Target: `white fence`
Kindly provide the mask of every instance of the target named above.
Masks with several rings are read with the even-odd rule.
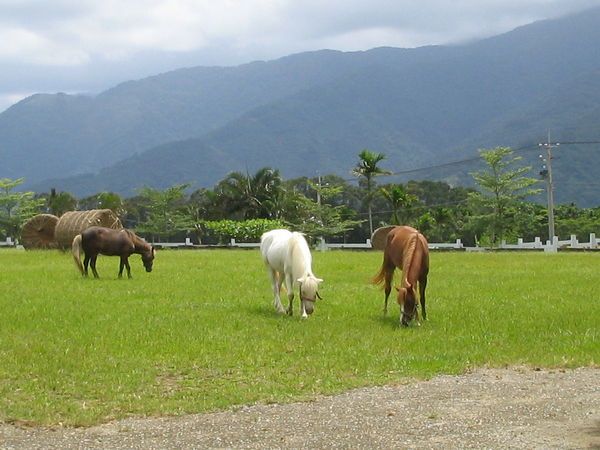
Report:
[[[555,236],[553,241],[546,241],[544,244],[538,236],[533,242],[524,242],[522,238],[519,238],[516,244],[507,244],[504,240],[497,249],[500,250],[542,250],[546,252],[555,252],[561,249],[571,249],[586,250],[598,249],[600,246],[600,238],[596,238],[595,233],[591,233],[588,242],[578,242],[576,235],[571,235],[570,239],[566,240],[560,240]],[[370,238],[363,243],[328,243],[321,239],[315,248],[320,251],[326,251],[332,249],[372,249]],[[453,250],[476,251],[487,250],[490,248],[472,247],[465,247],[459,238],[453,243],[429,243],[429,249],[434,250]],[[232,238],[227,246],[241,248],[258,248],[261,243],[239,243]],[[169,247],[174,247],[191,246],[188,238],[186,244],[155,244]]]
[[[533,242],[523,242],[523,239],[519,238],[516,244],[508,244],[504,241],[502,241],[499,248],[509,250],[527,250],[529,249],[542,250],[546,252],[556,252],[560,249],[581,249],[585,250],[598,249],[600,244],[600,239],[596,237],[596,233],[590,233],[588,242],[579,242],[576,235],[571,235],[569,240],[560,240],[555,235],[552,241],[548,240],[544,244],[538,236]]]
[[[548,252],[555,252],[561,249],[576,249],[585,250],[598,249],[600,245],[600,238],[596,238],[595,233],[591,233],[588,242],[578,242],[576,235],[571,235],[570,239],[566,240],[559,240],[557,236],[551,241],[542,242],[540,238],[536,237],[533,242],[524,242],[522,238],[519,238],[516,244],[507,244],[504,240],[497,249],[502,250],[542,250]],[[370,239],[367,239],[365,243],[326,243],[322,238],[315,248],[320,251],[325,251],[331,249],[372,249]],[[429,249],[434,250],[461,250],[472,251],[487,250],[487,248],[473,247],[465,247],[459,238],[453,243],[429,243]],[[228,246],[233,247],[250,248],[259,247],[261,243],[238,243],[232,238]]]
[[[508,244],[503,240],[497,250],[538,250],[548,252],[556,252],[561,249],[588,250],[596,250],[600,248],[600,238],[597,238],[595,233],[590,233],[588,242],[578,242],[576,235],[571,235],[570,239],[566,240],[560,240],[555,236],[553,240],[543,243],[539,237],[536,237],[533,242],[524,242],[522,238],[519,238],[516,244]],[[370,239],[363,243],[326,243],[322,238],[315,248],[320,251],[326,251],[332,249],[372,249]],[[430,250],[453,250],[476,251],[488,250],[490,248],[472,247],[465,247],[459,238],[453,243],[429,243]],[[199,246],[193,243],[190,238],[186,238],[185,242],[175,243],[166,242],[164,243],[154,243],[155,246],[166,248],[197,248],[205,246]],[[226,247],[237,248],[258,248],[261,243],[241,243],[232,238]],[[5,242],[0,242],[0,247],[15,247],[16,244],[8,237]]]
[[[326,243],[322,238],[315,248],[320,251],[326,251],[332,249],[372,249],[370,238],[363,243]],[[456,243],[429,244],[429,249],[439,249],[443,248],[450,249],[463,250],[464,248],[460,239],[457,239]],[[261,243],[237,243],[235,239],[231,239],[229,245],[230,247],[252,248],[259,247]]]
[[[0,242],[0,247],[11,247],[15,246],[15,244],[10,237],[7,237],[5,242]]]

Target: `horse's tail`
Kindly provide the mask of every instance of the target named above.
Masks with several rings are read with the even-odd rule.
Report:
[[[73,239],[72,246],[72,254],[76,265],[80,271],[83,276],[84,273],[84,269],[81,261],[80,254],[82,250],[82,238],[81,234],[79,234]]]
[[[386,269],[386,262],[384,261],[381,266],[380,271],[368,282],[371,284],[381,284],[384,282],[386,275],[387,270]]]

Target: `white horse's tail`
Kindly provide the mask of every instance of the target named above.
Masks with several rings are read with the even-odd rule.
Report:
[[[79,234],[73,239],[72,246],[72,254],[76,265],[80,271],[83,276],[84,273],[84,269],[82,263],[81,264],[80,254],[82,250],[82,238],[81,234]]]

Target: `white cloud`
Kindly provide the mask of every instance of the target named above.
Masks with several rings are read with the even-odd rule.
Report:
[[[92,0],[0,0],[0,86],[6,96],[18,92],[38,92],[73,91],[75,86],[88,90],[103,89],[122,81],[150,75],[188,65],[224,65],[239,64],[257,59],[271,59],[302,51],[326,48],[350,51],[382,46],[411,47],[432,44],[444,44],[489,36],[507,31],[517,26],[598,5],[598,0],[459,0],[451,1],[443,0],[315,0]]]
[[[176,0],[105,0],[101,2],[88,0],[58,0],[48,3],[41,0],[4,0],[0,5],[0,58],[20,56],[25,62],[60,65],[86,64],[93,58],[112,60],[126,59],[139,52],[160,51],[181,53],[219,47],[225,52],[250,47],[270,58],[274,49],[295,49],[317,44],[327,48],[362,49],[380,45],[411,47],[427,44],[438,44],[488,35],[541,18],[594,4],[592,0],[574,0],[567,2],[556,0],[457,0],[453,2],[435,0],[407,1],[373,0],[369,2],[353,0]]]
[[[70,66],[84,64],[90,60],[87,53],[77,49],[63,46],[33,31],[21,28],[0,29],[0,42],[6,43],[0,46],[0,60],[25,61],[36,64],[43,65],[51,65]]]

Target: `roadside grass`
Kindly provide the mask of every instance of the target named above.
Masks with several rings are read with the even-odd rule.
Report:
[[[293,318],[275,313],[268,278],[257,250],[166,250],[158,253],[152,273],[145,273],[138,255],[131,257],[133,279],[117,279],[118,258],[100,257],[97,264],[101,279],[81,278],[68,252],[0,250],[0,420],[47,424],[88,425],[133,415],[168,415],[201,412],[247,404],[307,400],[361,386],[402,383],[411,378],[427,378],[441,373],[456,374],[480,366],[528,365],[534,367],[598,366],[600,307],[597,297],[597,280],[600,273],[600,253],[432,253],[427,305],[429,320],[420,327],[398,328],[398,306],[391,296],[389,317],[382,317],[383,291],[367,283],[381,265],[382,252],[350,251],[313,252],[314,273],[325,280],[313,315],[306,320],[299,318],[297,298]]]

